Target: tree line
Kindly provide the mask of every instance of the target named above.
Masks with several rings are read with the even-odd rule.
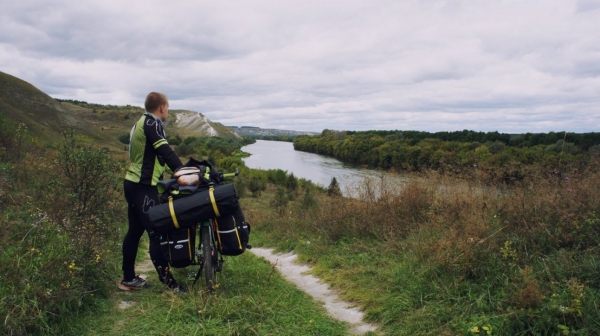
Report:
[[[451,171],[480,164],[497,167],[513,163],[526,165],[570,162],[574,160],[585,161],[591,155],[600,155],[600,133],[585,133],[581,134],[561,132],[514,134],[494,132],[477,132],[468,130],[451,132],[389,131],[341,131],[325,130],[318,136],[300,136],[295,138],[293,147],[297,150],[332,156],[344,162],[386,169],[393,169],[401,171],[418,171],[429,169],[444,171]]]

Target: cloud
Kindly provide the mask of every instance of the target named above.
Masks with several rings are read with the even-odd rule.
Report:
[[[151,1],[92,1],[79,3],[51,0],[41,3],[27,0],[8,4],[0,17],[0,70],[28,81],[52,96],[100,103],[141,105],[147,92],[157,90],[169,94],[172,108],[193,110],[204,113],[209,119],[227,124],[318,131],[326,128],[354,130],[381,129],[408,129],[434,131],[469,129],[500,132],[593,131],[600,120],[598,93],[600,89],[600,35],[591,33],[600,29],[600,3],[591,0],[544,3],[533,1],[492,1],[476,3],[455,0],[401,1],[305,1],[301,2],[243,1],[216,2],[183,0],[175,2]]]

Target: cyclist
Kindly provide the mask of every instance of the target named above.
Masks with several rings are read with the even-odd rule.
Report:
[[[145,280],[135,274],[135,263],[139,242],[144,231],[148,231],[150,257],[159,277],[159,280],[169,288],[177,292],[186,292],[186,289],[175,280],[171,272],[167,261],[161,251],[158,235],[152,232],[148,212],[151,207],[159,203],[156,185],[165,171],[165,164],[172,172],[182,166],[182,162],[168,145],[162,123],[167,120],[169,104],[167,95],[156,92],[152,92],[147,95],[145,102],[145,113],[135,124],[130,133],[129,156],[131,162],[124,179],[124,192],[128,207],[128,218],[129,224],[128,231],[124,239],[122,248],[123,258],[122,262],[123,278],[118,287],[123,290],[132,290],[144,288],[148,286]]]

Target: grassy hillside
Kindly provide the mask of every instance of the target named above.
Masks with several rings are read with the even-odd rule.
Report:
[[[72,100],[58,100],[54,99],[27,82],[0,71],[0,115],[16,122],[25,124],[30,131],[45,142],[54,142],[62,137],[62,132],[72,128],[76,133],[84,136],[99,145],[117,151],[123,151],[124,145],[116,138],[124,134],[128,134],[132,126],[143,112],[143,108],[129,105],[121,106],[96,104]],[[210,121],[200,113],[201,120],[192,124],[180,125],[177,121],[177,114],[195,114],[195,112],[182,110],[172,110],[166,125],[168,134],[173,135],[179,134],[183,138],[191,136],[217,136],[225,138],[238,138],[237,134],[221,124]]]
[[[30,84],[10,75],[0,72],[0,113],[7,118],[26,125],[35,134],[42,139],[47,140],[52,140],[59,133],[69,127],[73,127],[82,131],[86,131],[86,127],[70,116],[66,109],[62,107],[60,103],[42,92]]]
[[[140,292],[122,292],[115,287],[121,276],[121,243],[127,227],[126,207],[121,194],[123,162],[117,163],[109,152],[92,144],[81,143],[81,135],[73,134],[55,146],[41,146],[29,132],[16,126],[13,121],[0,117],[0,228],[0,332],[4,335],[131,335],[142,333],[149,335],[218,335],[348,335],[348,326],[327,316],[323,307],[282,278],[269,263],[248,253],[227,259],[217,293],[209,296],[199,285],[191,289],[188,295],[178,296],[159,285],[155,272],[147,265],[149,280],[155,286]],[[186,283],[187,269],[176,270],[178,280]],[[143,259],[148,244],[142,244],[139,255]],[[124,302],[131,307],[124,310],[117,307]]]
[[[267,172],[263,178],[272,181],[279,180],[279,190],[270,187],[258,197],[244,198],[243,207],[247,218],[253,225],[253,246],[275,246],[284,251],[293,250],[303,261],[313,265],[313,273],[323,278],[342,293],[343,297],[365,310],[367,319],[380,325],[380,333],[391,335],[600,335],[600,269],[598,265],[600,234],[600,172],[597,160],[586,168],[574,163],[559,173],[542,170],[528,174],[522,182],[514,185],[484,185],[476,181],[462,181],[432,173],[398,184],[383,180],[366,180],[355,187],[360,199],[333,197],[290,183],[292,179]]]

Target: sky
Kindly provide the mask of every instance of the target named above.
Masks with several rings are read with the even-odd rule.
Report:
[[[156,91],[168,94],[171,109],[185,109],[203,113],[211,120],[230,126],[248,126],[318,132],[324,130],[414,130],[430,132],[464,130],[511,133],[562,131],[575,132],[600,132],[600,0],[559,1],[553,0],[489,0],[483,1],[391,0],[301,0],[241,0],[219,1],[189,0],[18,1],[0,0],[0,71],[25,80],[55,98],[80,100],[92,103],[142,106],[147,92]]]

